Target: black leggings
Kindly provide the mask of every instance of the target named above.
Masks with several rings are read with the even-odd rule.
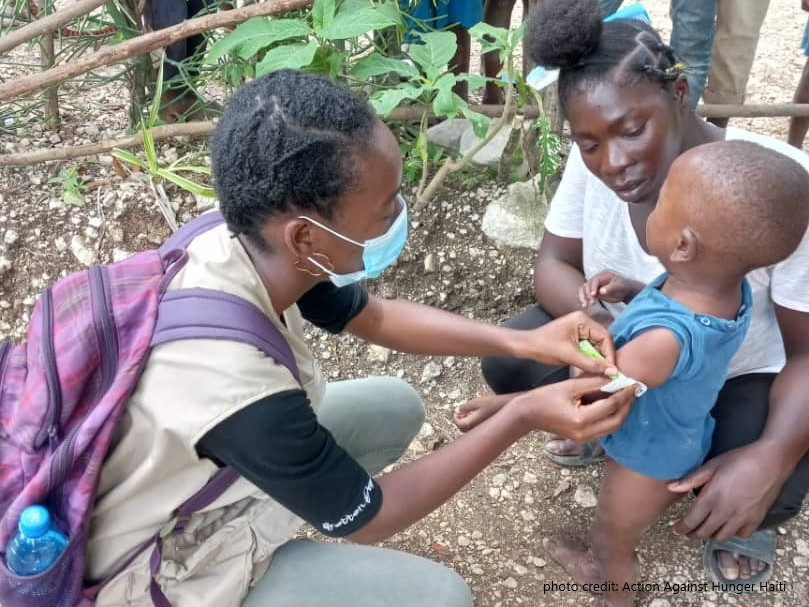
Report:
[[[216,0],[151,0],[150,5],[149,16],[152,29],[157,30],[179,24],[203,11],[216,5]],[[164,82],[180,74],[179,64],[198,53],[204,52],[206,37],[202,34],[198,34],[172,44],[165,49],[167,59],[164,63],[163,76]],[[190,62],[185,70],[191,78],[198,74],[197,62]]]
[[[727,381],[724,385],[711,412],[716,421],[711,447],[707,459],[752,442],[760,436],[767,418],[770,389],[776,376],[772,373],[756,373],[736,377]],[[568,367],[550,366],[527,360],[489,357],[482,360],[482,370],[484,378],[493,391],[500,394],[527,390],[566,379],[569,375]],[[804,498],[809,490],[809,453],[800,462],[788,480],[762,523],[762,527],[776,526],[798,514]],[[539,306],[533,306],[503,323],[507,327],[519,329],[531,329],[544,325],[553,318]]]

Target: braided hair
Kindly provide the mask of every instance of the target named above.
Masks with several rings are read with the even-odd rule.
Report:
[[[291,210],[313,211],[328,219],[334,215],[335,201],[351,190],[357,181],[358,156],[372,138],[377,121],[371,107],[348,90],[324,78],[293,70],[279,70],[249,82],[235,92],[211,137],[212,170],[215,188],[226,223],[234,235],[243,234],[259,247],[267,248],[261,233],[262,224],[271,216]]]
[[[561,109],[566,114],[567,102],[571,94],[583,88],[607,81],[613,81],[623,85],[633,84],[644,78],[660,82],[663,87],[677,79],[685,67],[678,61],[671,47],[663,43],[659,35],[648,23],[635,19],[619,19],[604,23],[602,12],[597,0],[546,0],[529,14],[524,42],[524,50],[534,62],[549,68],[559,68],[559,93]]]

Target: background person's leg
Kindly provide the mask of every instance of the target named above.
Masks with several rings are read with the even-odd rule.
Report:
[[[151,0],[149,4],[149,21],[153,30],[158,30],[182,23],[189,17],[186,0]],[[182,62],[187,56],[187,40],[180,40],[165,48],[166,59],[163,69],[163,78],[166,82],[179,74],[178,64]]]
[[[399,459],[419,431],[425,419],[424,407],[417,393],[407,382],[394,377],[372,377],[360,379],[328,383],[322,405],[316,414],[320,423],[330,431],[339,445],[350,454],[372,475]]]
[[[671,0],[670,8],[672,23],[671,45],[677,57],[687,64],[686,76],[690,87],[689,103],[692,108],[696,107],[705,87],[711,60],[711,49],[714,37],[717,7],[716,0]]]
[[[544,365],[535,361],[506,357],[484,357],[481,363],[481,368],[484,379],[495,394],[503,394],[528,390],[544,385],[564,380],[569,378],[569,368],[565,366]],[[548,323],[553,319],[547,312],[537,305],[533,305],[505,322],[503,326],[515,329],[525,330],[537,328]]]
[[[247,595],[242,607],[387,607],[439,606],[444,607],[473,607],[473,601],[470,590],[462,578],[454,571],[436,562],[403,552],[368,546],[314,542],[305,540],[290,541],[277,550],[266,574]]]
[[[502,28],[509,28],[512,13],[516,0],[486,0],[484,6],[484,22],[489,25]],[[503,66],[499,58],[499,53],[495,51],[482,54],[482,62],[484,70],[484,75],[488,78],[497,78]],[[494,82],[487,82],[482,100],[483,104],[502,104],[504,100],[503,89]]]
[[[788,142],[799,149],[803,149],[803,142],[809,129],[809,117],[792,117],[789,122],[789,127]],[[809,59],[807,59],[803,69],[801,77],[793,98],[793,103],[809,103]],[[807,23],[804,33],[802,45],[805,55],[809,58],[809,20]]]
[[[712,49],[708,82],[704,92],[705,103],[722,104],[740,104],[744,102],[746,88],[754,59],[760,32],[769,4],[769,0],[758,0],[747,2],[740,2],[736,0],[717,0],[716,32]],[[716,125],[724,128],[728,122],[727,118],[710,119]]]

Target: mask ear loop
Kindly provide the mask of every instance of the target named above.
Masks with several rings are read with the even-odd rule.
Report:
[[[321,277],[327,274],[324,272],[316,273],[307,268],[300,265],[302,260],[298,256],[293,266],[298,270],[314,277]],[[333,272],[334,267],[327,255],[319,253],[312,253],[311,256],[321,260],[324,268],[330,272]]]

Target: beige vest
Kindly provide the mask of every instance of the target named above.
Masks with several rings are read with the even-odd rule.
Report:
[[[265,396],[299,387],[291,374],[252,346],[228,341],[190,340],[159,345],[152,352],[120,427],[121,437],[104,465],[92,520],[87,569],[88,580],[100,579],[171,518],[171,512],[203,486],[217,469],[214,463],[197,457],[194,445],[208,430],[245,406]],[[225,494],[203,512],[194,516],[183,534],[165,541],[159,580],[173,607],[224,607],[240,605],[250,585],[264,574],[274,550],[293,536],[302,521],[243,478],[238,480]],[[325,384],[303,339],[302,319],[296,305],[284,312],[284,322],[275,314],[268,295],[242,246],[222,225],[196,238],[188,249],[189,260],[169,288],[203,287],[232,293],[257,305],[280,328],[295,355],[305,389],[315,409],[321,400]],[[149,597],[149,549],[104,588],[97,599],[99,607],[118,605],[153,605]]]

